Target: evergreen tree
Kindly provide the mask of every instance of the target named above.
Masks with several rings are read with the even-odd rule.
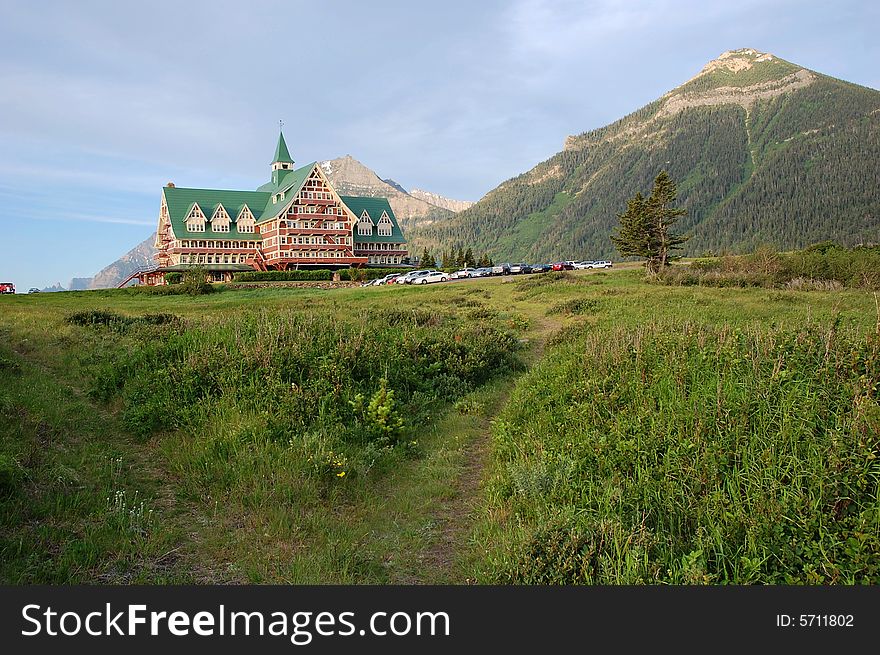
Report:
[[[455,258],[455,265],[460,268],[465,267],[465,258],[463,248],[460,247],[457,252]]]
[[[469,247],[465,253],[464,258],[464,265],[468,267],[476,267],[476,261],[473,253],[472,248]]]
[[[654,251],[655,245],[651,237],[651,233],[646,211],[646,201],[639,191],[635,196],[628,201],[626,211],[618,215],[619,223],[618,231],[610,237],[622,257],[636,257],[649,258]]]
[[[434,257],[430,254],[426,245],[419,260],[419,267],[423,269],[428,268],[433,268],[436,264]]]
[[[454,266],[454,256],[452,252],[448,250],[443,251],[441,267],[445,270]]]
[[[669,264],[671,250],[679,249],[688,237],[669,232],[671,228],[686,211],[673,206],[676,198],[675,184],[665,171],[661,171],[655,179],[651,195],[646,199],[639,193],[628,201],[626,211],[618,216],[619,226],[617,233],[610,236],[622,257],[634,256],[645,258],[647,270],[653,275]]]
[[[651,194],[648,199],[646,207],[657,243],[657,270],[664,268],[669,264],[671,250],[679,250],[682,244],[686,242],[689,237],[670,232],[670,228],[683,216],[687,214],[686,210],[673,206],[677,196],[676,186],[665,170],[661,170],[655,181]]]

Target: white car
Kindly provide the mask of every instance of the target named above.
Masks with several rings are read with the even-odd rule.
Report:
[[[431,271],[427,270],[419,270],[415,271],[411,271],[403,275],[401,275],[395,279],[395,283],[400,284],[408,284],[412,283],[413,279],[417,277],[421,276]]]
[[[589,268],[612,268],[612,261],[603,260],[597,261],[591,262]]]
[[[595,262],[591,261],[582,261],[574,263],[574,268],[578,270],[593,268]]]
[[[450,277],[454,279],[460,279],[473,277],[477,269],[471,268],[464,268],[451,274]]]
[[[449,280],[449,275],[444,272],[433,270],[435,271],[430,271],[413,279],[412,284],[426,284],[436,282],[444,282]]]

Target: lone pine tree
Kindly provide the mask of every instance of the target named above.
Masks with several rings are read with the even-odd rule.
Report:
[[[661,171],[655,179],[650,196],[646,200],[640,192],[628,201],[626,211],[618,216],[620,224],[617,233],[610,236],[622,257],[635,256],[645,258],[647,271],[651,274],[656,274],[669,264],[671,251],[679,249],[689,237],[671,232],[670,228],[687,212],[682,209],[674,206],[677,195],[675,183],[665,171]]]

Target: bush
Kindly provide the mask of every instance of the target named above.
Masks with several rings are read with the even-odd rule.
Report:
[[[188,269],[183,275],[183,279],[180,285],[181,291],[190,295],[202,295],[212,293],[214,289],[207,279],[207,271],[199,266]]]
[[[66,324],[84,327],[107,327],[122,332],[133,326],[160,326],[171,325],[178,326],[182,325],[182,319],[174,314],[166,313],[158,313],[148,314],[138,317],[131,317],[104,310],[85,310],[68,315],[65,320]]]
[[[165,282],[170,285],[174,284],[178,284],[182,281],[183,277],[182,273],[178,272],[169,272],[164,274],[164,278]]]
[[[573,298],[557,304],[547,310],[547,314],[556,314],[581,315],[595,312],[599,305],[599,301],[591,298]]]
[[[281,281],[327,281],[332,280],[333,275],[333,271],[322,269],[316,270],[273,271],[259,271],[235,273],[233,277],[233,282],[258,282]]]

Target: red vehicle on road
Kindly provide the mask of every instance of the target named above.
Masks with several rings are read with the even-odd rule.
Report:
[[[15,289],[14,284],[10,282],[0,282],[0,294],[15,294]]]
[[[554,271],[574,270],[573,264],[569,262],[557,262],[551,265],[551,270]]]

